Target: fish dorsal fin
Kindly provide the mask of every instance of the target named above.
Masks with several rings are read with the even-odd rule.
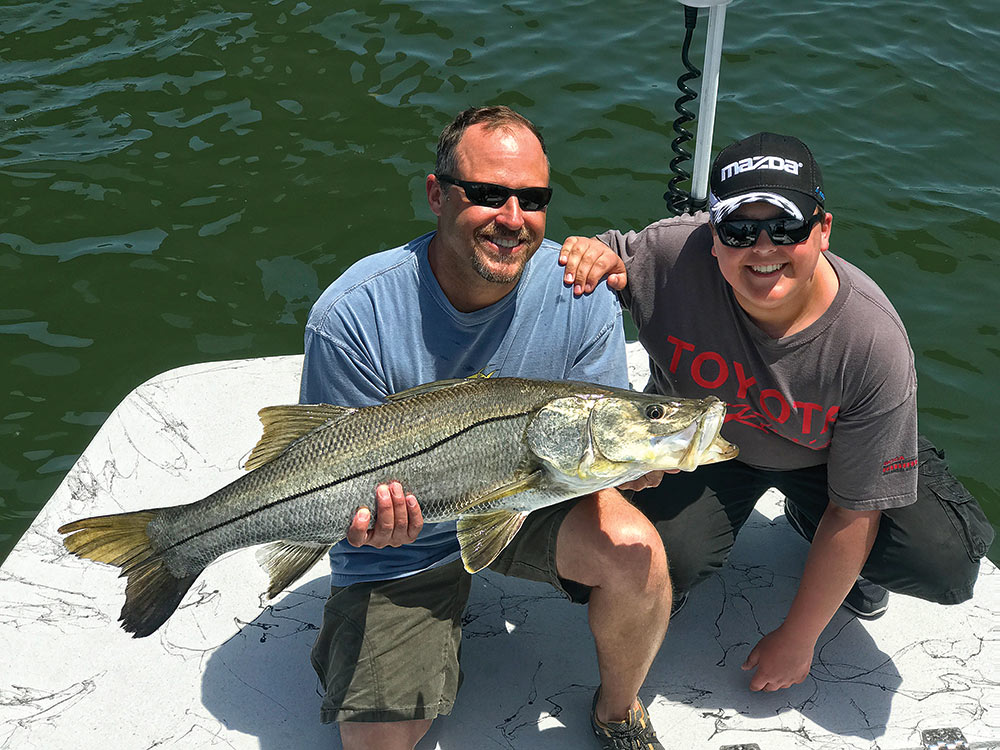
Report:
[[[527,516],[529,512],[515,512],[507,510],[498,510],[483,514],[470,514],[461,516],[457,523],[457,534],[461,549],[461,555],[465,569],[471,573],[475,573],[489,565],[511,541]]]
[[[405,400],[422,394],[451,388],[472,382],[478,378],[458,378],[435,381],[423,384],[392,394],[387,395],[384,399],[388,402],[393,402]]]
[[[352,408],[325,404],[302,404],[298,405],[271,406],[263,408],[258,412],[263,428],[263,434],[246,461],[244,468],[248,471],[259,467],[277,457],[295,441],[316,429],[356,411]]]
[[[268,573],[270,582],[266,593],[268,598],[273,598],[303,575],[328,552],[332,545],[325,544],[279,541],[261,547],[256,553],[256,558],[261,567]]]

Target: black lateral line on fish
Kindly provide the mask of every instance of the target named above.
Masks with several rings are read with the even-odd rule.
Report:
[[[473,429],[489,424],[509,419],[515,419],[529,414],[537,410],[533,408],[523,411],[489,418],[469,425],[422,449],[382,464],[330,482],[284,497],[262,506],[250,510],[190,535],[164,548],[161,552],[166,552],[190,541],[198,537],[238,521],[243,520],[264,511],[269,510],[283,503],[295,500],[307,494],[328,488],[344,482],[351,481],[365,475],[385,469],[393,464],[412,459],[431,451],[443,444]]]

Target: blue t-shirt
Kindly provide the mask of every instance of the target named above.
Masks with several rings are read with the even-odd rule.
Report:
[[[448,301],[430,268],[427,252],[433,231],[400,247],[373,255],[354,264],[323,293],[310,312],[305,332],[305,353],[299,403],[326,403],[353,406],[381,404],[385,396],[431,381],[476,375],[581,380],[619,387],[628,387],[622,312],[615,294],[602,284],[592,294],[576,299],[564,284],[557,260],[560,246],[546,239],[527,265],[517,286],[499,302],[468,314],[457,311]],[[353,547],[344,540],[331,550],[332,585],[341,586],[363,581],[397,578],[458,559],[459,551],[454,522],[425,524],[416,541],[398,548]],[[357,499],[360,505],[374,503],[374,485],[370,497]]]

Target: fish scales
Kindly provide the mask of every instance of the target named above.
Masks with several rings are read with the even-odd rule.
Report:
[[[449,519],[468,507],[473,499],[522,474],[538,469],[538,464],[521,439],[529,417],[552,398],[552,389],[532,388],[503,378],[494,382],[507,388],[477,388],[475,379],[467,386],[431,392],[376,408],[360,409],[328,425],[311,441],[294,444],[283,455],[210,495],[203,503],[167,508],[150,530],[151,537],[173,540],[163,548],[173,573],[185,574],[231,550],[279,539],[333,544],[341,540],[358,506],[371,506],[375,485],[396,479],[420,499],[423,516],[429,523]]]

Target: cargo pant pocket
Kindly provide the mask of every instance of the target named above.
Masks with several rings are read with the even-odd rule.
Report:
[[[978,502],[957,478],[948,475],[926,480],[926,486],[944,509],[946,517],[951,521],[959,538],[961,539],[972,562],[978,562],[987,552],[994,538],[994,531]]]

